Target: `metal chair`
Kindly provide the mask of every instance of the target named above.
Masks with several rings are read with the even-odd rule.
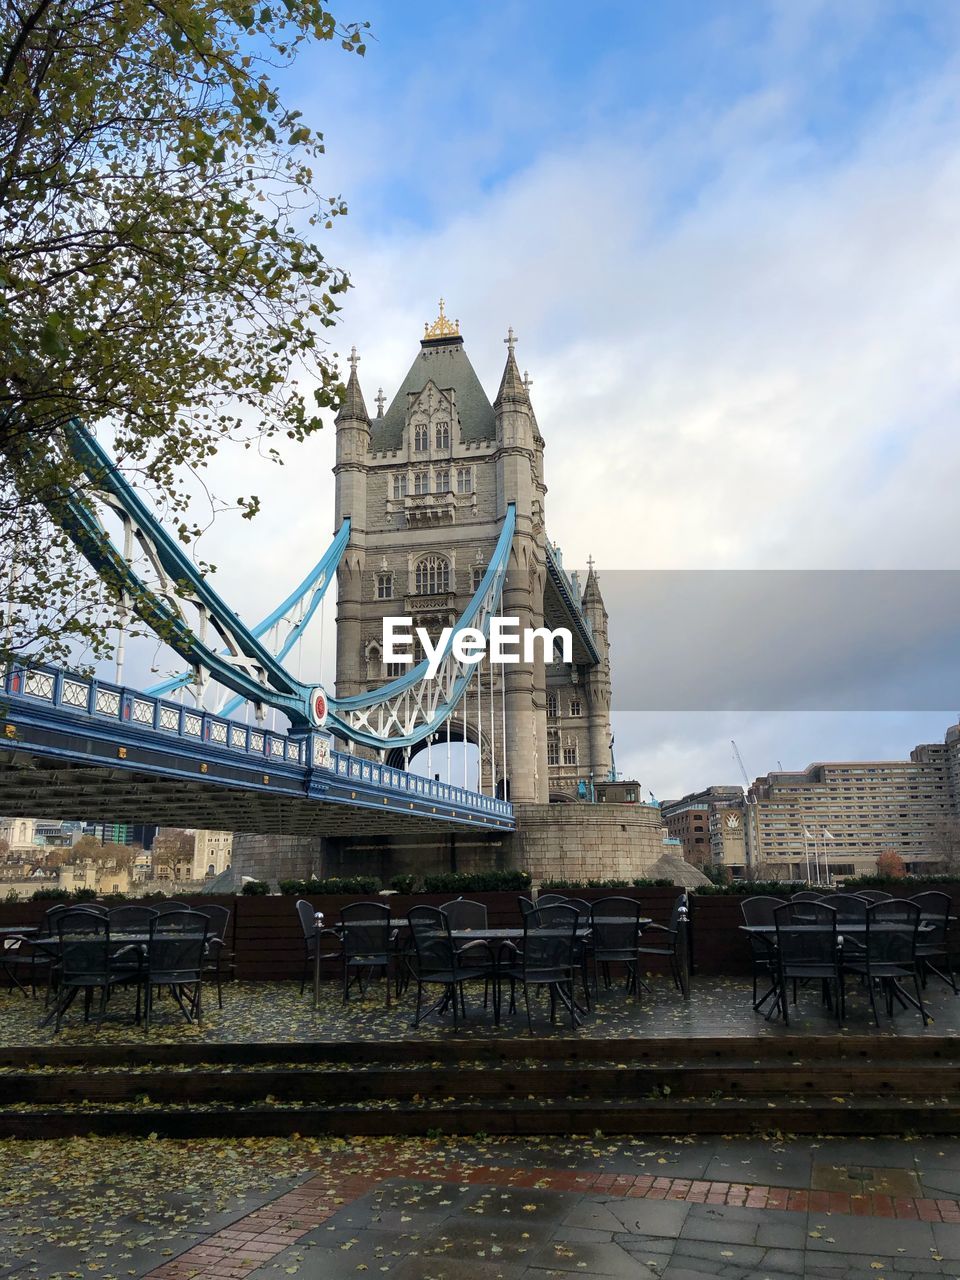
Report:
[[[875,1024],[880,1026],[875,997],[877,986],[885,996],[888,1016],[892,1016],[894,998],[903,1006],[911,1004],[920,1011],[924,1027],[929,1020],[922,999],[920,980],[920,961],[916,953],[921,910],[917,902],[892,899],[867,906],[864,947],[851,955],[850,949],[844,945],[843,970],[859,975],[866,983]],[[912,979],[916,994],[915,999],[902,988],[900,980],[905,978]]]
[[[778,992],[775,935],[748,934],[751,955],[753,1008],[758,1011],[770,997]],[[785,900],[777,897],[759,895],[740,901],[741,913],[745,925],[768,926],[773,927],[775,923],[774,913],[777,907],[784,905]],[[770,987],[763,997],[758,999],[758,977],[762,974],[770,981]]]
[[[445,915],[449,922],[451,931],[463,931],[473,929],[486,929],[488,924],[487,909],[485,904],[471,900],[466,900],[461,897],[441,905],[439,909]]]
[[[689,912],[687,895],[684,891],[674,901],[668,926],[653,923],[645,927],[637,949],[638,956],[643,955],[660,956],[668,959],[674,984],[686,1000],[690,996],[690,971],[687,933]],[[655,943],[654,938],[663,938],[659,946]]]
[[[863,925],[866,921],[866,913],[869,903],[859,895],[841,894],[824,895],[821,900],[822,904],[832,907],[836,911],[838,927],[847,924],[854,924]]]
[[[204,975],[212,975],[217,987],[218,1008],[222,1009],[222,979],[224,970],[232,974],[235,969],[235,960],[234,953],[227,941],[227,933],[231,912],[229,908],[218,904],[210,904],[195,909],[208,918],[208,930],[204,960]]]
[[[824,895],[822,892],[806,890],[792,895],[789,901],[796,902],[817,902],[821,900]]]
[[[305,899],[297,899],[296,908],[303,935],[304,947],[304,965],[301,978],[300,996],[302,996],[308,979],[313,971],[316,959],[316,950],[322,936],[334,936],[339,942],[340,936],[335,928],[316,929],[316,913],[312,904]],[[341,950],[326,952],[321,950],[320,960],[342,961]]]
[[[857,890],[855,895],[864,899],[869,902],[889,901],[893,899],[893,895],[887,892],[876,890]]]
[[[151,921],[144,973],[145,997],[145,1030],[149,1032],[155,990],[165,988],[169,989],[186,1021],[199,1024],[202,1020],[202,983],[204,958],[209,921],[204,914],[190,910],[160,913]]]
[[[634,989],[639,1001],[642,982],[639,975],[638,949],[640,937],[641,906],[633,899],[613,896],[595,901],[591,906],[590,917],[594,987],[595,996],[599,999],[599,971],[603,968],[605,990],[610,988],[610,964],[623,963],[627,974],[627,990]]]
[[[111,932],[114,937],[120,934],[138,933],[148,933],[151,921],[157,917],[159,913],[153,908],[146,905],[132,904],[125,904],[110,909],[108,916]]]
[[[413,942],[415,958],[411,967],[413,980],[417,982],[417,1004],[413,1027],[417,1027],[424,1018],[434,1012],[443,1013],[452,1003],[454,1030],[459,1028],[459,1010],[466,1014],[463,986],[466,982],[482,980],[486,983],[496,974],[496,963],[488,943],[480,938],[458,947],[451,936],[450,919],[443,910],[428,906],[410,908],[407,918]],[[443,987],[443,993],[431,1007],[423,1011],[423,990],[429,984]],[[495,989],[494,1009],[496,1018],[500,1014]]]
[[[137,1022],[140,1016],[139,981],[142,966],[140,949],[131,945],[116,952],[111,944],[109,920],[105,913],[79,907],[70,909],[58,915],[56,921],[59,944],[57,965],[58,979],[56,1004],[51,1016],[55,1018],[55,1033],[59,1033],[63,1016],[81,990],[85,997],[85,1021],[88,1021],[94,991],[101,990],[95,1030],[100,1029],[110,991],[114,986],[136,982],[138,986]]]
[[[517,900],[522,919],[531,911],[535,908],[535,904],[530,898],[520,895]]]
[[[498,991],[496,1006],[498,1021],[504,977],[511,983],[510,1012],[515,1012],[515,990],[518,983],[523,987],[528,1027],[531,1035],[533,1031],[529,994],[530,987],[545,987],[549,990],[551,1022],[555,1021],[558,1002],[570,1012],[572,1029],[580,1024],[574,993],[576,967],[575,949],[578,915],[576,908],[558,902],[545,908],[536,908],[525,916],[522,952],[511,942],[503,942],[497,957],[498,977]]]
[[[793,1003],[796,1004],[798,980],[820,980],[826,1001],[835,1004],[838,1021],[842,1018],[844,1010],[843,980],[838,943],[836,910],[819,902],[803,902],[798,904],[792,901],[774,909],[777,943],[778,997],[785,1024],[789,1025],[787,983],[793,981]]]
[[[920,909],[922,927],[918,930],[916,952],[918,960],[922,985],[926,985],[927,974],[931,972],[949,984],[954,994],[958,991],[954,974],[948,939],[952,900],[948,894],[930,890],[913,895],[911,899]]]
[[[351,904],[341,909],[341,933],[343,985],[343,1002],[349,1002],[352,980],[357,981],[362,996],[364,992],[364,973],[381,968],[385,973],[386,1003],[389,1008],[391,1001],[391,969],[396,967],[395,944],[398,932],[390,927],[390,907],[381,903],[362,902]]]

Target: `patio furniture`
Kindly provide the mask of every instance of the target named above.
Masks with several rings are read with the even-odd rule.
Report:
[[[626,967],[626,990],[634,989],[638,1001],[642,982],[639,975],[638,947],[641,934],[641,912],[639,904],[633,899],[613,896],[593,902],[590,914],[594,991],[599,1000],[599,973],[602,966],[605,990],[610,988],[610,964],[621,963]]]
[[[425,1017],[434,1012],[442,1013],[452,1004],[455,1031],[459,1028],[459,1011],[466,1012],[463,987],[466,982],[484,980],[486,1005],[486,984],[495,977],[496,963],[489,944],[481,939],[457,945],[452,938],[450,920],[444,910],[428,906],[418,906],[410,909],[407,918],[414,948],[414,958],[411,968],[412,978],[417,984],[417,1004],[413,1027],[417,1027]],[[428,984],[443,987],[442,993],[430,1008],[423,1010],[423,990]],[[496,1019],[500,1011],[495,990],[494,1010]]]
[[[778,992],[775,938],[761,934],[749,934],[748,938],[751,954],[753,1008],[758,1011],[768,999]],[[775,924],[774,913],[777,907],[784,905],[786,900],[771,896],[758,895],[741,901],[741,912],[745,925],[764,925],[771,926]],[[762,974],[769,982],[769,990],[758,1000],[758,977]]]
[[[225,971],[232,976],[235,970],[235,955],[227,940],[227,931],[231,913],[229,908],[218,904],[210,904],[195,909],[208,918],[208,929],[204,959],[204,974],[213,976],[217,989],[218,1008],[222,1009],[222,978]]]
[[[188,904],[175,900],[166,900],[157,903],[156,909],[159,914],[164,914],[170,912],[188,911],[194,909]]]
[[[535,904],[530,898],[520,895],[517,900],[520,913],[522,918],[535,908]]]
[[[887,892],[876,890],[856,890],[856,896],[863,898],[869,902],[888,901],[893,900],[893,895]]]
[[[825,895],[821,900],[822,904],[832,907],[837,913],[838,928],[844,924],[865,924],[868,902],[858,895],[842,894]]]
[[[145,991],[145,1030],[149,1032],[155,990],[167,988],[187,1021],[200,1023],[202,1019],[202,983],[204,959],[209,922],[202,913],[187,909],[179,912],[166,911],[151,920],[143,976]]]
[[[382,969],[386,978],[386,1005],[390,1007],[392,970],[396,967],[395,943],[399,932],[392,928],[390,907],[380,903],[362,902],[348,905],[341,909],[341,933],[343,985],[343,1002],[349,1002],[351,985],[355,980],[364,994],[364,975],[373,970]]]
[[[59,914],[56,920],[58,940],[56,1005],[45,1021],[55,1018],[55,1033],[59,1033],[63,1016],[80,991],[84,993],[85,1021],[88,1021],[94,991],[100,989],[100,1000],[95,1030],[100,1028],[110,992],[115,986],[139,982],[141,971],[141,954],[137,946],[129,945],[117,950],[111,944],[109,917],[104,913],[77,906]],[[140,1018],[139,984],[136,1019]]]
[[[916,949],[922,985],[926,985],[927,974],[931,972],[949,984],[954,994],[958,991],[954,975],[948,937],[952,900],[948,894],[938,891],[926,891],[913,895],[910,900],[920,908],[923,928],[918,931]]]
[[[838,943],[836,910],[821,903],[809,901],[798,903],[792,901],[774,909],[777,945],[778,998],[785,1024],[789,1026],[788,995],[788,982],[793,981],[793,1003],[796,1004],[798,980],[820,980],[824,997],[829,1007],[832,1000],[835,1005],[838,1021],[842,1018],[844,1009],[843,980]]]
[[[152,920],[157,918],[159,913],[153,908],[145,905],[130,904],[118,906],[110,909],[107,917],[110,924],[111,933],[115,938],[118,934],[131,933],[139,934],[148,933]]]
[[[807,891],[801,891],[791,896],[790,901],[795,902],[818,902],[824,896],[822,892],[806,890]]]
[[[549,990],[551,1023],[555,1021],[558,1002],[570,1012],[572,1029],[579,1025],[578,1011],[574,998],[574,981],[578,966],[575,955],[575,948],[578,914],[576,908],[563,904],[552,904],[545,908],[535,908],[525,916],[522,950],[510,941],[502,943],[497,958],[498,978],[497,1014],[499,1018],[503,979],[507,979],[511,985],[510,1012],[516,1012],[515,993],[517,983],[522,984],[529,1032],[534,1034],[529,997],[530,987],[545,987]]]
[[[685,892],[678,896],[673,905],[668,926],[651,923],[645,927],[637,949],[638,956],[645,955],[666,957],[676,986],[686,1000],[690,996],[689,946],[687,933],[689,925],[688,899]]]
[[[904,1007],[911,1003],[920,1013],[925,1027],[929,1019],[922,1001],[917,943],[921,912],[920,905],[911,901],[893,899],[868,905],[866,913],[866,926],[862,948],[852,949],[852,939],[846,939],[843,951],[843,970],[863,977],[867,988],[875,1024],[880,1026],[876,1003],[876,988],[884,993],[888,1016],[892,1016],[894,998]],[[901,979],[912,978],[916,994],[915,999],[902,988]]]
[[[578,910],[578,929],[575,947],[575,958],[580,968],[586,1009],[590,1010],[592,1003],[589,980],[589,968],[594,954],[594,944],[591,926],[592,922],[592,904],[585,900],[569,897],[562,901]],[[585,934],[583,930],[590,931]]]
[[[486,904],[461,898],[442,904],[439,909],[446,917],[450,930],[455,932],[476,931],[481,932],[488,927],[488,916]],[[462,961],[464,966],[474,968],[484,968],[488,969],[484,992],[484,1005],[486,1009],[489,998],[489,982],[492,977],[492,973],[482,952],[472,949],[469,940],[467,943],[457,942],[458,949],[463,952]]]
[[[333,928],[317,929],[315,908],[305,899],[297,899],[296,908],[303,935],[304,947],[304,964],[301,980],[300,994],[302,997],[308,976],[312,973],[316,975],[319,968],[319,962],[323,960],[342,961],[341,951],[324,952],[321,948],[318,955],[317,949],[320,945],[320,938],[324,936],[334,936],[339,940],[339,933]]]
[[[539,894],[535,903],[536,907],[541,908],[559,904],[565,904],[567,900],[564,894],[557,893],[548,893],[544,894]]]

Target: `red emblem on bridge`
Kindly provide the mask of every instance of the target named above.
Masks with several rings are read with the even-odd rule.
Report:
[[[318,686],[313,691],[311,695],[311,713],[313,722],[316,727],[322,728],[326,721],[328,710],[328,703],[325,693],[322,688]]]

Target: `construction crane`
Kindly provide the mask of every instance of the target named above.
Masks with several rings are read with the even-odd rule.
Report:
[[[734,756],[744,781],[745,789],[749,791],[750,783],[749,778],[741,755],[735,740],[731,739],[731,744]]]

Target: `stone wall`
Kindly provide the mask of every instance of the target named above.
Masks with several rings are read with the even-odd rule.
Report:
[[[386,883],[397,873],[426,874],[451,871],[464,872],[514,868],[529,871],[535,882],[560,876],[577,879],[641,877],[663,853],[665,832],[658,808],[643,805],[606,803],[602,804],[521,804],[515,806],[519,830],[511,835],[442,832],[420,836],[360,837],[355,839],[284,836],[236,835],[232,863],[238,886],[244,876],[272,881],[320,876],[374,875]]]
[[[617,878],[631,879],[644,876],[652,864],[663,854],[665,831],[659,809],[647,805],[606,803],[589,805],[560,803],[551,805],[515,804],[518,831],[505,839],[507,865],[528,871],[536,882],[561,876],[572,879]]]

